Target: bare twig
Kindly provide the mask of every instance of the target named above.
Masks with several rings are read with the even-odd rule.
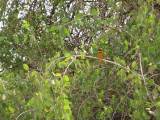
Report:
[[[141,54],[139,54],[140,62],[140,66],[142,78],[143,78],[146,91],[148,96],[149,96],[149,93],[147,89],[145,77],[144,77],[142,65]]]
[[[31,109],[33,110],[28,110],[21,113],[16,119],[17,120],[18,120],[19,117],[24,114],[28,112],[35,111],[35,109]]]
[[[152,77],[159,76],[160,74],[153,74],[153,75],[149,77],[149,81]]]

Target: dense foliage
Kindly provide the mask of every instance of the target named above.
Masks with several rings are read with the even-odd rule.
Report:
[[[159,64],[160,58],[160,21],[159,0],[68,0],[0,0],[0,66],[0,120],[62,120],[60,119],[68,120],[127,120],[160,120],[160,72],[160,68]],[[97,58],[97,52],[98,48],[103,48],[105,55],[102,68],[99,68],[99,64]]]

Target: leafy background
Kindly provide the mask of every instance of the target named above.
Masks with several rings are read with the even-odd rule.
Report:
[[[138,120],[160,120],[160,99],[159,94],[160,90],[159,73],[160,68],[159,64],[160,58],[160,33],[160,13],[159,9],[160,5],[160,0],[99,0],[97,1],[91,0],[2,0],[0,2],[0,64],[1,68],[0,75],[0,120],[46,120],[63,119],[68,120],[77,119],[82,120],[86,119],[97,120]],[[97,49],[102,47],[105,54],[102,68],[99,68],[99,64],[97,58]]]

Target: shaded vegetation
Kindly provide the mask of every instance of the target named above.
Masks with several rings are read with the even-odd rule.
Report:
[[[79,120],[153,120],[160,120],[160,81],[159,83],[160,75],[159,71],[160,51],[159,47],[160,45],[160,17],[159,10],[160,4],[159,0],[99,0],[95,2],[94,0],[6,0],[2,0],[0,4],[0,63],[1,67],[0,76],[0,119],[5,120],[30,120],[68,120],[72,119]],[[100,69],[97,57],[97,49],[102,47],[105,54],[102,66]]]

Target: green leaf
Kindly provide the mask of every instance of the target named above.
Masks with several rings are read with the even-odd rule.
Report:
[[[4,41],[6,39],[4,37],[0,37],[0,42]]]
[[[128,43],[126,39],[124,42],[125,45],[128,45]]]
[[[82,24],[81,20],[78,19],[77,22],[80,26]]]
[[[134,45],[136,45],[140,42],[137,40],[136,40],[134,41]]]
[[[97,13],[99,13],[99,8],[97,8]]]
[[[63,67],[61,66],[61,62],[58,62],[57,64],[58,68],[59,68]]]
[[[63,52],[64,56],[68,56],[69,58],[70,54],[69,52],[68,54],[68,51],[64,49]]]
[[[28,101],[27,106],[32,106],[34,104],[34,100],[36,99],[32,98],[31,99],[30,101],[29,99],[29,103]]]
[[[133,74],[129,74],[127,78],[131,79],[135,77],[134,76]]]
[[[112,24],[113,23],[113,19],[112,18],[108,18],[107,20],[109,24]]]
[[[149,73],[153,73],[153,71],[158,67],[155,65],[151,65],[149,68]]]
[[[70,34],[66,28],[63,28],[64,33],[65,33],[69,38]]]
[[[97,10],[93,9],[90,11],[91,16],[92,15],[97,15]]]
[[[65,105],[69,105],[69,101],[66,99],[64,99],[64,103]]]
[[[156,98],[158,97],[158,92],[156,88],[155,87],[152,91],[153,97]]]
[[[140,117],[140,112],[136,110],[135,110],[133,114],[134,114],[134,118],[135,118],[139,119]]]
[[[136,66],[136,62],[134,60],[132,63],[132,68],[135,68]]]
[[[30,26],[27,21],[24,21],[23,28],[28,28]]]
[[[65,86],[68,87],[71,85],[70,82],[65,82]]]
[[[69,81],[69,77],[66,75],[65,74],[64,79],[65,81]]]
[[[153,0],[147,0],[148,4],[149,3]]]
[[[17,35],[15,35],[15,39],[14,40],[16,44],[19,44],[19,40]]]
[[[85,56],[85,52],[80,52],[81,58],[81,59],[85,59],[84,54]]]
[[[64,61],[66,62],[70,60],[71,58],[72,57],[67,57]]]
[[[48,77],[46,80],[45,78],[45,83],[47,84],[49,80]]]
[[[126,62],[124,60],[120,60],[120,63],[125,66],[126,66]]]
[[[24,39],[23,41],[26,42],[28,38],[28,35],[24,34],[23,33]]]
[[[158,86],[158,91],[160,91],[160,86]]]
[[[57,30],[58,28],[58,26],[52,26],[50,30],[52,32]]]
[[[70,109],[69,105],[65,105],[64,108],[66,109]]]
[[[119,62],[119,57],[114,56],[113,60],[117,62],[118,60]]]
[[[120,7],[122,5],[122,1],[120,1],[119,4]]]
[[[49,112],[47,116],[47,119],[52,119],[54,115],[53,110]]]
[[[36,71],[32,71],[31,76],[35,76],[36,75]]]
[[[160,101],[156,104],[159,106],[160,106]]]
[[[75,19],[79,19],[83,17],[83,14],[82,13],[78,13],[75,18]]]
[[[141,5],[143,2],[143,0],[138,0],[138,4]]]
[[[54,59],[59,58],[60,57],[60,53],[58,52],[54,57]]]
[[[142,33],[142,39],[144,39],[144,40],[148,38],[148,37],[147,33]]]
[[[10,109],[11,113],[14,113],[14,107],[13,109],[10,105],[9,107],[9,111]]]
[[[27,71],[29,70],[29,68],[27,64],[23,64],[23,68]]]
[[[59,73],[54,74],[57,76],[61,76],[61,74]]]
[[[153,26],[155,24],[155,20],[154,19],[150,19],[150,24]]]
[[[56,80],[56,85],[57,87],[60,86],[60,81],[58,80]]]

